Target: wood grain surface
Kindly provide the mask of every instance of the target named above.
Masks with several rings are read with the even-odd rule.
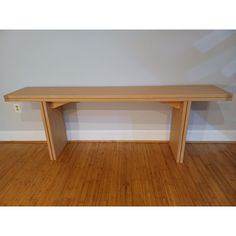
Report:
[[[232,100],[232,94],[221,89],[213,85],[197,85],[181,86],[177,86],[157,86],[123,87],[29,87],[23,88],[8,94],[4,96],[5,101],[45,101],[58,102],[103,101],[175,101],[202,101],[225,100]]]
[[[51,108],[50,104],[46,102],[41,102],[41,110],[42,118],[44,125],[44,129],[46,134],[48,146],[51,161],[52,160],[56,160],[64,148],[67,142],[66,127],[65,129],[64,117],[62,107],[60,107],[56,109]]]
[[[6,206],[236,206],[236,144],[187,144],[184,164],[177,166],[168,144],[149,143],[84,143],[72,142],[67,145],[58,161],[50,162],[46,144],[38,143],[20,144],[0,143],[0,206]]]
[[[170,140],[169,144],[173,154],[175,156],[177,164],[178,163],[183,163],[184,156],[185,152],[185,147],[187,131],[188,127],[189,117],[191,109],[191,102],[182,102],[182,103],[179,108],[174,108],[172,112],[172,117],[170,135]]]

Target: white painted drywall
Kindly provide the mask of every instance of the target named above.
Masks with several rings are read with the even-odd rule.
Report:
[[[236,93],[236,31],[0,31],[0,140],[6,140],[41,139],[45,138],[38,103],[19,103],[23,106],[21,114],[14,112],[12,103],[4,103],[3,95],[16,89],[27,86],[109,86],[191,84],[215,84],[232,92]],[[156,103],[82,103],[78,104],[70,104],[65,107],[65,119],[69,139],[168,139],[169,131],[169,124],[171,116],[170,109],[164,105]],[[235,97],[233,102],[220,102],[198,103],[193,104],[189,128],[188,139],[195,140],[236,140],[236,105]]]

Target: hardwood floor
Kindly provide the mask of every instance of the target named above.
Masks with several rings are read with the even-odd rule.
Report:
[[[94,142],[88,143],[71,142],[67,144],[60,159],[56,161],[50,161],[46,143],[40,143],[35,144],[29,143],[14,144],[0,143],[0,206],[6,206],[231,206],[236,205],[236,144],[186,144],[186,150],[184,164],[176,164],[168,144],[162,143],[98,143]]]

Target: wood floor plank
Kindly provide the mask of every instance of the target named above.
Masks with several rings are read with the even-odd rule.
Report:
[[[175,160],[167,143],[105,143],[93,142],[79,143],[73,142],[67,144],[60,158],[54,162],[49,160],[46,143],[0,143],[0,206],[7,206],[236,206],[236,143],[213,144],[186,144],[185,164],[176,164]]]

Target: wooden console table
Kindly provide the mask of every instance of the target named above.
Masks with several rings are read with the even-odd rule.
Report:
[[[66,132],[63,115],[63,105],[74,102],[147,102],[154,101],[164,103],[172,108],[172,120],[169,144],[177,162],[181,163],[183,162],[186,138],[189,116],[192,102],[205,101],[225,101],[232,100],[232,94],[215,86],[209,85],[191,85],[189,86],[166,86],[132,87],[27,87],[8,94],[4,96],[5,101],[38,102],[41,104],[41,112],[45,130],[51,160],[56,160],[60,154],[67,142]]]

